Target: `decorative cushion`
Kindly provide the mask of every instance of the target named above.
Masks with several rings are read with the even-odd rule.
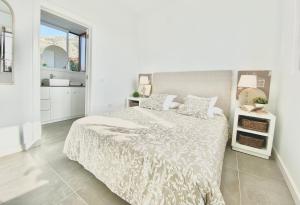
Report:
[[[203,119],[208,119],[208,110],[210,106],[211,98],[206,98],[194,96],[193,96],[190,95],[185,98],[183,106],[182,104],[177,111],[179,113],[185,115],[192,116]]]
[[[182,104],[178,102],[172,102],[169,107],[169,109],[175,109],[179,108],[180,104],[181,106]]]
[[[165,102],[168,96],[168,94],[152,94],[149,98],[145,98],[141,100],[139,105],[140,107],[155,110],[164,110]]]

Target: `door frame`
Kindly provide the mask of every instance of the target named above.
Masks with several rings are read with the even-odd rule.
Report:
[[[33,117],[32,121],[38,124],[39,130],[34,138],[37,139],[37,138],[41,139],[41,125],[40,102],[40,42],[39,44],[40,36],[40,30],[41,10],[46,11],[52,14],[70,21],[83,26],[87,28],[87,32],[88,36],[86,44],[87,48],[86,55],[86,64],[85,81],[86,79],[85,88],[85,115],[89,115],[91,112],[91,94],[92,82],[91,84],[92,76],[92,31],[93,25],[88,21],[76,14],[70,12],[60,7],[55,6],[46,2],[39,4],[35,4],[33,19],[34,24],[33,27],[33,76],[32,74],[33,81],[32,85],[33,89],[32,109]]]

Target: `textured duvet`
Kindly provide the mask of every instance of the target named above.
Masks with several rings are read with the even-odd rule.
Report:
[[[83,118],[74,122],[65,141],[64,152],[71,160],[77,161],[92,173],[112,191],[131,204],[136,205],[215,205],[225,204],[220,190],[221,172],[228,131],[227,122],[225,116],[217,116],[211,119],[205,120],[179,114],[174,111],[157,111],[134,107],[122,111],[103,116],[92,116]]]

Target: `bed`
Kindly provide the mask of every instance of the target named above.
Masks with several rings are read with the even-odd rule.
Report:
[[[74,122],[65,141],[64,152],[70,159],[78,162],[105,184],[112,191],[131,204],[136,205],[180,204],[189,205],[210,205],[225,204],[220,189],[222,166],[228,132],[228,125],[226,115],[230,110],[231,88],[231,71],[217,71],[213,72],[160,73],[153,74],[153,93],[169,92],[168,87],[173,89],[172,92],[180,96],[184,96],[188,93],[200,94],[204,93],[197,87],[207,81],[208,88],[204,89],[207,95],[220,95],[219,105],[224,111],[225,115],[221,115],[205,120],[180,114],[173,110],[165,111],[157,111],[138,107],[128,108],[121,111],[99,116],[91,116],[80,119]],[[196,84],[197,88],[191,87],[176,89],[179,84],[178,78],[183,79],[182,83]],[[217,81],[213,83],[212,78]]]

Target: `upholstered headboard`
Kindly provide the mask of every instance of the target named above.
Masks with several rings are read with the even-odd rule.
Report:
[[[230,113],[231,98],[232,84],[232,71],[225,70],[227,71],[202,71],[180,72],[173,72],[153,73],[153,89],[152,93],[161,93],[174,94],[178,95],[177,101],[182,102],[184,97],[190,94],[205,97],[209,97],[218,96],[217,106],[223,109],[226,116],[229,117]]]

